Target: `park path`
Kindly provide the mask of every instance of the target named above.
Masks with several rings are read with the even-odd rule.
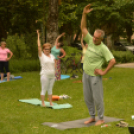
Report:
[[[113,67],[124,68],[134,68],[134,63],[126,63],[122,64],[117,64]]]

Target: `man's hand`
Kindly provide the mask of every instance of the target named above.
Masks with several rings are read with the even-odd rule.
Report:
[[[89,4],[83,9],[83,13],[86,14],[87,14],[93,10],[94,9],[89,7],[91,7],[91,4]]]
[[[84,38],[87,34],[88,32],[87,26],[86,19],[87,14],[93,10],[91,7],[90,9],[91,5],[92,4],[89,4],[85,7],[84,7],[81,21],[81,30]]]
[[[99,69],[95,69],[94,72],[95,75],[102,75],[100,76],[107,74],[109,70],[113,67],[116,62],[114,58],[112,59],[111,59],[106,69],[103,71]]]
[[[95,69],[94,72],[95,75],[101,75],[101,76],[105,75],[105,72],[99,69]]]

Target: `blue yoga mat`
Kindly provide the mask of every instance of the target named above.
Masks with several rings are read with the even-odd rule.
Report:
[[[61,80],[70,78],[70,76],[68,75],[61,75]]]
[[[13,80],[21,79],[23,77],[21,76],[15,76],[14,78],[10,78],[10,81],[15,81]],[[7,79],[4,79],[2,82],[0,79],[0,83],[7,82]]]

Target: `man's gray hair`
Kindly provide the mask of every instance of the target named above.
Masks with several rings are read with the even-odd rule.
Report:
[[[102,40],[104,38],[105,34],[105,32],[104,31],[100,29],[96,29],[95,31],[99,33],[101,33]]]

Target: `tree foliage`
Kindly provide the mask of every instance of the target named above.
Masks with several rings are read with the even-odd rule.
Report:
[[[130,38],[133,33],[134,21],[134,14],[133,16],[134,10],[133,11],[134,4],[134,0],[98,0],[83,0],[85,1],[77,0],[59,0],[60,5],[58,7],[58,21],[59,33],[64,32],[65,32],[69,35],[73,35],[75,33],[79,33],[80,29],[81,16],[82,16],[83,9],[87,4],[91,3],[94,10],[88,15],[87,20],[88,27],[91,33],[93,33],[94,29],[98,28],[102,28],[106,33],[107,36],[112,34],[112,36],[114,40],[118,40],[118,37],[121,36],[126,37],[130,42]],[[41,29],[41,24],[43,24],[45,30],[46,23],[48,18],[49,6],[49,1],[47,0],[37,0],[39,1],[31,0],[13,0],[15,1],[7,0],[1,0],[0,3],[0,28],[1,32],[0,35],[0,39],[3,38],[7,38],[7,33],[13,34],[18,33],[18,35],[29,33],[34,33],[37,28]]]

